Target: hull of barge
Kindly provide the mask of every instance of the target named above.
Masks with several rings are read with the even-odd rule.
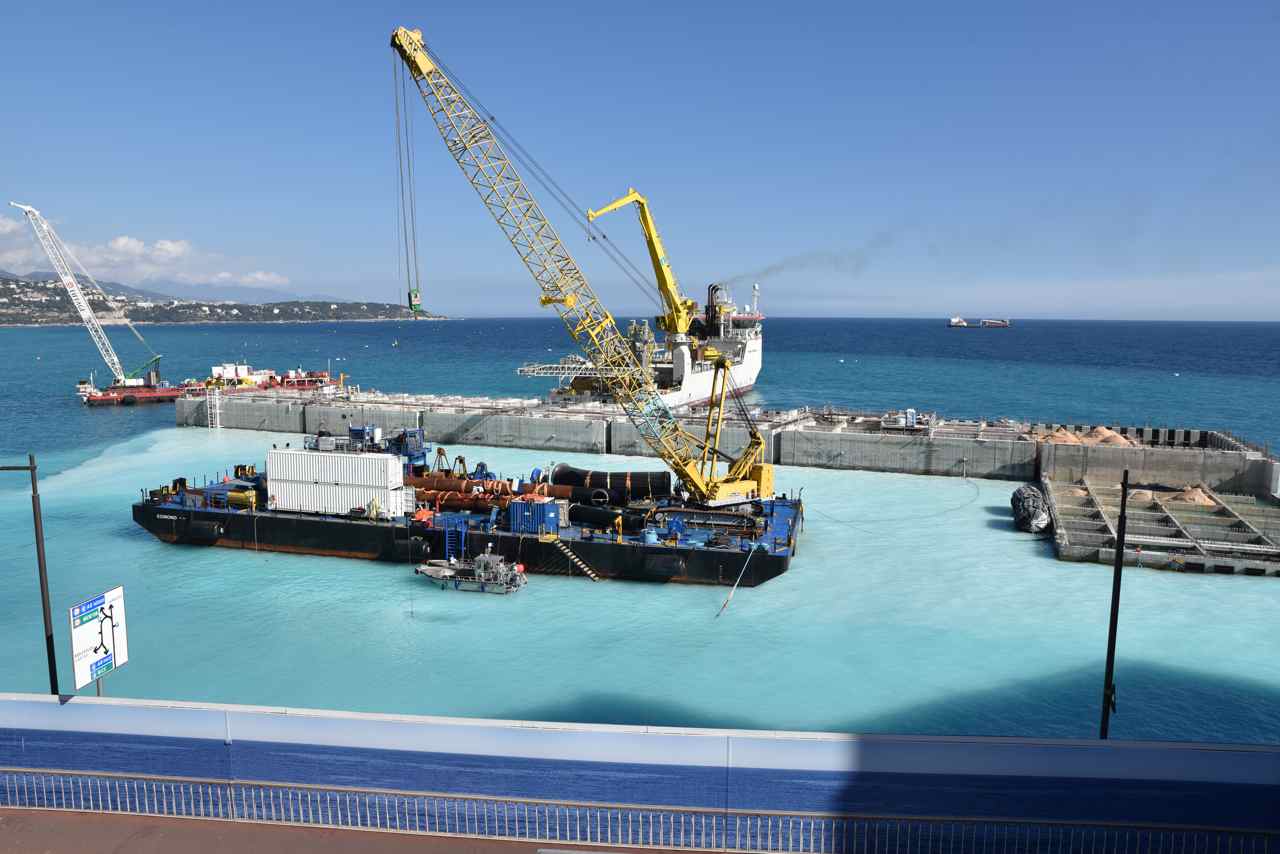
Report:
[[[139,501],[133,505],[133,520],[156,537],[169,543],[387,561],[410,565],[444,555],[444,531],[415,522],[407,524],[275,511],[240,512],[176,507]],[[551,539],[499,530],[488,532],[472,531],[467,534],[467,554],[479,554],[492,544],[493,551],[512,562],[522,563],[531,574],[584,575],[584,571],[561,549],[562,544],[601,578],[733,586],[742,573],[740,586],[754,587],[788,571],[795,536],[771,549],[767,544],[750,553],[738,550],[613,541],[604,537]]]

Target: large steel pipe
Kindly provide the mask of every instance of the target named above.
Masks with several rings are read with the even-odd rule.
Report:
[[[672,494],[672,477],[669,471],[612,472],[580,469],[565,463],[560,463],[551,471],[550,482],[554,485],[566,485],[606,489],[612,491],[619,491],[631,498],[644,498],[668,496]]]
[[[505,509],[513,499],[509,495],[475,494],[450,491],[417,489],[415,493],[416,501],[434,510],[460,511],[465,510],[485,512],[493,508]]]
[[[625,504],[627,500],[626,495],[619,491],[610,491],[605,489],[576,486],[548,484],[544,483],[536,484],[526,483],[521,486],[520,493],[525,494],[538,495],[569,500],[578,503],[599,505],[610,504]]]
[[[600,529],[613,530],[617,519],[621,518],[624,533],[639,533],[645,528],[645,514],[623,512],[607,508],[578,504],[570,504],[568,510],[570,523]]]
[[[405,476],[405,484],[420,489],[452,491],[471,493],[477,490],[490,494],[508,495],[512,493],[510,482],[505,480],[473,480],[436,475],[424,475],[420,476]]]

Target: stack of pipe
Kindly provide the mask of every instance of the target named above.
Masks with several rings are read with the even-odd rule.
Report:
[[[551,471],[550,484],[604,489],[614,492],[619,492],[630,499],[642,499],[668,496],[672,494],[672,477],[670,471],[609,472],[580,469],[561,462]]]
[[[432,490],[453,491],[465,493],[472,493],[479,491],[486,494],[497,495],[512,495],[511,482],[504,480],[474,480],[433,474],[418,476],[405,476],[406,485],[419,489]]]
[[[519,492],[523,495],[535,495],[568,500],[580,503],[597,505],[612,504],[626,504],[626,498],[622,493],[598,488],[540,483],[526,483],[521,485]]]
[[[513,499],[511,495],[504,495],[489,493],[467,493],[451,490],[415,489],[415,497],[418,503],[425,505],[433,510],[486,512],[493,508],[506,509]]]

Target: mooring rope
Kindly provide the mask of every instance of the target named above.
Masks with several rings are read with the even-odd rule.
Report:
[[[745,561],[737,579],[724,603],[715,616],[716,619],[727,609],[745,573],[746,568],[755,552],[755,548],[752,548]]]

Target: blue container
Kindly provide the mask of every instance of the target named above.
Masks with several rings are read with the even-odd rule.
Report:
[[[554,502],[538,502],[514,501],[508,506],[508,527],[513,533],[536,534],[546,531],[555,532],[559,527],[559,506]]]

